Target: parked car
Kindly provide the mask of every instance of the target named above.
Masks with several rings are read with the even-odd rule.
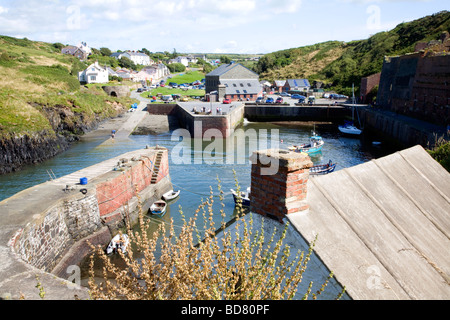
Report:
[[[279,97],[276,99],[276,103],[279,104],[283,103],[283,98]]]
[[[257,97],[256,102],[257,103],[264,103],[264,97]]]
[[[306,97],[302,95],[298,94],[292,94],[291,97],[293,99],[306,99]]]
[[[272,103],[273,104],[274,103],[274,99],[270,97],[268,97],[265,102],[266,103]]]
[[[230,104],[231,102],[231,100],[227,98],[223,100],[223,103],[226,104]]]
[[[298,103],[305,103],[306,98],[302,98],[300,99],[299,99]]]
[[[189,100],[189,98],[188,97],[185,97],[181,98],[181,101],[184,102],[188,102]]]
[[[279,95],[283,97],[290,97],[291,95],[289,93],[285,92],[281,92]]]

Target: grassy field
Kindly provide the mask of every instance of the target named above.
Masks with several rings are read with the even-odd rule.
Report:
[[[54,135],[53,128],[42,109],[68,109],[74,114],[82,114],[82,119],[88,121],[94,119],[101,119],[118,115],[118,106],[123,105],[127,108],[135,99],[110,97],[99,87],[85,88],[80,85],[77,78],[78,71],[87,67],[86,63],[81,62],[73,56],[61,54],[59,49],[49,43],[31,41],[26,39],[18,39],[4,36],[0,36],[0,83],[0,139],[13,135],[32,134],[45,131]],[[63,121],[73,121],[66,117]]]
[[[168,82],[173,82],[179,84],[187,83],[191,83],[197,80],[201,80],[201,79],[205,78],[205,74],[201,72],[197,71],[186,71],[188,72],[178,75],[174,76],[170,79],[168,79]]]
[[[163,87],[159,87],[150,91],[144,92],[141,95],[142,97],[147,98],[153,96],[157,96],[158,94],[167,95],[177,94],[183,97],[185,96],[189,97],[193,97],[198,96],[203,97],[205,94],[205,90],[194,89],[184,90],[177,88],[172,88],[168,86]],[[197,71],[188,71],[188,72],[174,76],[166,81],[167,83],[172,82],[179,84],[187,83],[191,83],[197,80],[201,80],[205,77],[204,73]]]

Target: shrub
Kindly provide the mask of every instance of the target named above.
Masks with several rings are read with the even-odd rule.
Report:
[[[294,260],[290,259],[290,248],[282,243],[286,234],[286,228],[278,241],[274,239],[275,233],[267,240],[262,226],[260,230],[253,230],[253,219],[241,219],[242,207],[238,204],[238,213],[233,227],[226,228],[224,211],[220,209],[222,218],[219,238],[213,219],[213,196],[211,190],[211,196],[203,201],[192,218],[186,220],[181,210],[184,223],[178,236],[175,234],[173,220],[167,230],[163,222],[156,233],[148,236],[149,220],[144,217],[140,208],[139,216],[139,232],[134,233],[129,229],[128,233],[130,240],[126,255],[119,250],[120,256],[125,264],[125,268],[120,268],[112,264],[102,248],[98,246],[96,252],[100,256],[104,266],[104,283],[96,283],[94,279],[94,260],[92,255],[89,282],[91,298],[96,299],[153,299],[174,300],[207,299],[205,300],[293,299],[306,268],[312,252],[313,244],[307,254],[298,253]],[[323,292],[332,274],[315,293],[311,293],[312,281],[302,298],[316,297]],[[203,215],[203,231],[197,227],[197,217],[199,213]],[[220,200],[224,199],[219,182]],[[112,275],[112,280],[107,279],[106,274]],[[135,256],[136,252],[140,253],[139,260]]]

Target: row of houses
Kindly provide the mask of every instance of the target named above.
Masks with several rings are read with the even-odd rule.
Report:
[[[96,61],[84,70],[78,73],[78,80],[83,83],[107,83],[110,76],[114,76],[119,77],[125,80],[136,82],[149,82],[152,84],[157,82],[169,75],[170,73],[169,69],[163,63],[154,64],[145,67],[139,71],[130,70],[123,68],[115,70],[106,66],[102,66]]]
[[[306,79],[289,79],[285,80],[274,80],[272,83],[267,81],[262,83],[265,92],[269,92],[271,91],[280,93],[284,92],[288,92],[292,93],[296,92],[301,93],[307,93],[311,87],[310,82]]]
[[[230,64],[223,64],[205,76],[205,89],[207,94],[213,95],[217,95],[217,100],[226,99],[233,101],[255,101],[258,96],[262,96],[264,92],[277,92],[302,93],[304,94],[309,92],[311,85],[307,79],[298,79],[276,80],[272,82],[265,81],[259,82],[259,75],[240,64],[231,62]]]
[[[66,46],[61,49],[62,54],[68,54],[76,57],[81,60],[86,60],[87,58],[92,52],[91,48],[84,42],[80,42],[77,46],[72,45]]]

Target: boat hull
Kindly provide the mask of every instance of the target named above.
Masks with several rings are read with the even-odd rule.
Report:
[[[150,212],[154,215],[162,216],[166,213],[167,205],[165,201],[156,201],[156,202],[152,204],[150,208]]]
[[[242,206],[246,207],[250,207],[250,204],[249,193],[241,192],[241,196],[239,197],[235,190],[231,189],[231,193],[232,192],[235,204],[236,205],[238,204],[239,200],[240,199]]]
[[[353,126],[339,126],[339,131],[346,134],[353,135],[360,135],[362,132],[363,131]]]
[[[176,191],[176,192],[172,190],[168,192],[164,194],[163,194],[162,198],[166,201],[169,201],[174,199],[178,197],[180,193],[180,190]]]

